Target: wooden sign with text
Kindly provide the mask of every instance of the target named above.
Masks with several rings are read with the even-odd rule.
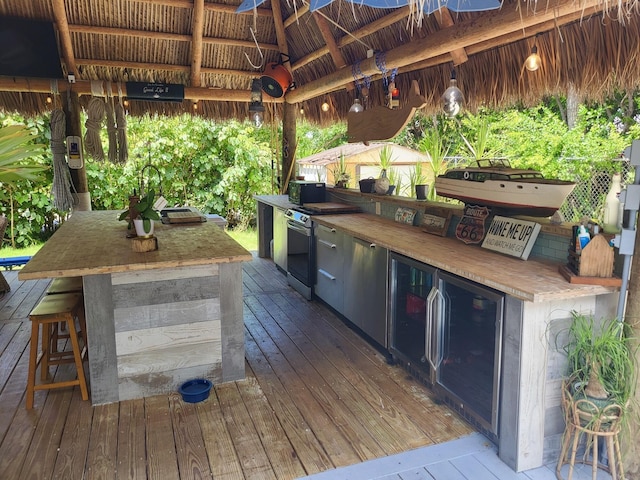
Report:
[[[482,247],[526,260],[536,240],[541,227],[538,223],[534,222],[505,217],[499,216],[495,216],[492,221],[482,245]]]

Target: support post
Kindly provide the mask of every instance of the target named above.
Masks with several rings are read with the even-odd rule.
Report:
[[[282,161],[282,171],[280,181],[280,193],[283,194],[287,192],[288,182],[294,176],[295,162],[295,154],[297,146],[296,131],[296,113],[297,105],[284,102],[283,125],[283,138]]]
[[[69,84],[67,92],[61,95],[63,110],[66,117],[66,136],[78,136],[82,139],[81,119],[80,114],[81,111],[78,94],[71,89]],[[90,192],[89,194],[85,165],[78,169],[70,169],[72,182],[78,197],[78,204],[75,210],[84,211],[90,211],[91,207]]]

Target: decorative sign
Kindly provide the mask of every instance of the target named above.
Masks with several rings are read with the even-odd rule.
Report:
[[[499,216],[495,216],[493,219],[483,243],[481,247],[527,260],[541,227],[539,223]]]
[[[185,96],[184,89],[184,85],[178,84],[148,83],[140,82],[126,82],[126,86],[127,98],[132,99],[154,101],[181,102],[183,101]]]
[[[410,208],[400,207],[396,210],[395,217],[395,221],[401,223],[410,224],[408,225],[413,225],[414,218],[416,214],[416,210]]]
[[[456,238],[457,238],[467,244],[477,244],[483,241],[485,233],[485,221],[490,213],[489,208],[480,206],[466,205],[464,209],[464,214],[456,228]]]
[[[452,214],[450,209],[443,207],[427,207],[422,217],[422,230],[425,232],[442,236],[446,235]]]

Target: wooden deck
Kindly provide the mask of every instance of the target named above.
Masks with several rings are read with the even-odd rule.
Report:
[[[24,409],[30,329],[28,314],[48,286],[48,281],[17,281],[17,270],[3,272],[12,289],[0,298],[0,479],[211,479],[293,479],[319,473],[319,478],[493,478],[552,478],[548,469],[532,476],[519,476],[499,461],[493,446],[455,413],[434,399],[429,391],[399,367],[386,364],[385,358],[318,302],[308,302],[287,286],[285,279],[271,262],[256,258],[244,266],[244,314],[246,329],[246,380],[216,385],[209,399],[197,404],[184,403],[178,393],[93,407],[80,399],[79,388],[36,392],[34,410]],[[479,451],[490,457],[495,476],[450,476],[450,469],[438,477],[414,463],[435,458],[453,468],[456,457],[476,458]],[[58,369],[56,377],[73,375],[66,365]],[[436,444],[445,444],[438,450],[423,449]],[[403,476],[396,474],[402,469],[413,473]],[[499,473],[509,471],[514,477]]]

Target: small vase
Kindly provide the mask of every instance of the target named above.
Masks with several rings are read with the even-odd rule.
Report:
[[[150,224],[149,232],[146,232],[144,228],[144,223],[143,219],[135,219],[133,220],[136,231],[137,236],[140,237],[151,237],[153,236],[154,228],[154,223],[151,219]]]
[[[416,198],[420,200],[425,200],[426,198],[428,186],[427,184],[419,184],[415,186],[416,194]]]

